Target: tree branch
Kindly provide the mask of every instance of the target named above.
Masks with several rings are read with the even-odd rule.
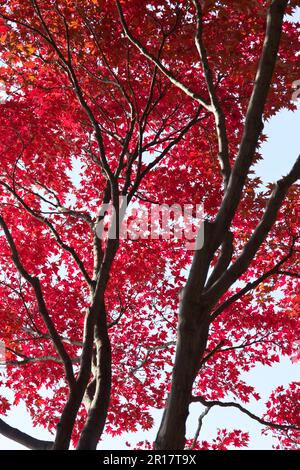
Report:
[[[264,426],[271,427],[275,429],[284,430],[293,430],[300,431],[300,428],[292,425],[277,424],[272,422],[267,421],[257,416],[239,404],[234,402],[222,402],[217,400],[209,401],[205,400],[203,397],[197,396],[193,396],[191,399],[191,403],[200,402],[203,406],[211,408],[213,406],[218,406],[223,408],[227,408],[232,407],[237,409],[252,419]]]
[[[299,279],[300,279],[300,274],[285,270],[281,270],[277,272],[279,273],[277,274],[282,275],[292,277]]]
[[[276,220],[278,212],[290,187],[300,178],[300,154],[291,171],[287,175],[277,182],[268,203],[264,213],[260,221],[243,250],[241,254],[235,262],[203,296],[207,299],[216,299],[223,295],[227,290],[248,268],[272,227]]]
[[[0,418],[0,433],[4,436],[32,450],[51,450],[54,442],[49,441],[45,441],[37,439],[23,432],[18,429],[11,426],[6,423]]]
[[[173,84],[184,92],[188,96],[192,98],[198,102],[202,106],[206,109],[211,112],[213,111],[211,104],[207,103],[202,97],[176,78],[174,74],[170,71],[153,55],[141,44],[141,42],[132,35],[126,23],[122,8],[119,0],[116,0],[116,3],[119,15],[120,21],[122,25],[125,34],[131,43],[135,45],[142,54],[149,60],[157,66],[157,67],[171,82]]]
[[[229,147],[228,140],[225,117],[224,113],[219,101],[214,84],[212,72],[209,63],[206,49],[203,42],[202,8],[199,0],[193,0],[193,3],[196,9],[197,17],[197,29],[195,37],[195,43],[202,63],[204,75],[212,107],[215,120],[218,142],[219,151],[218,156],[221,166],[222,176],[223,174],[224,187],[226,190],[231,172],[231,167],[229,157]]]
[[[294,237],[293,242],[288,254],[281,259],[278,263],[255,280],[246,284],[246,286],[238,291],[237,293],[233,295],[225,301],[220,305],[216,309],[211,316],[212,322],[218,316],[227,308],[235,302],[243,297],[247,293],[252,290],[256,288],[256,287],[267,279],[276,274],[282,274],[289,275],[284,272],[280,271],[280,267],[293,255],[293,249],[295,242],[298,237]]]
[[[221,276],[225,272],[229,265],[232,259],[233,251],[233,235],[231,232],[227,232],[224,237],[224,241],[223,241],[220,254],[213,271],[208,280],[205,286],[206,289],[210,288]]]
[[[51,361],[59,363],[62,363],[62,360],[58,357],[51,355],[40,356],[34,357],[30,357],[20,352],[13,350],[12,348],[6,347],[6,350],[17,356],[22,358],[23,359],[19,361],[7,360],[3,361],[4,366],[5,365],[12,365],[19,366],[30,363],[45,362]],[[71,363],[79,363],[80,359],[81,358],[73,358]]]
[[[204,411],[201,414],[198,419],[198,426],[194,437],[193,442],[191,446],[188,450],[193,450],[195,447],[197,443],[201,430],[203,425],[203,421],[204,417],[208,414],[212,407],[206,407]]]
[[[227,189],[218,214],[215,221],[216,227],[214,238],[213,251],[218,247],[223,236],[230,226],[237,208],[242,196],[243,189],[255,152],[261,132],[263,128],[262,120],[265,106],[271,85],[281,38],[283,19],[288,0],[273,0],[268,12],[267,19],[267,25],[263,49],[256,76],[254,88],[251,96],[246,115],[244,130],[239,150],[229,181]]]
[[[82,261],[79,257],[75,249],[64,242],[61,238],[58,232],[51,222],[45,217],[38,214],[30,207],[26,204],[24,200],[20,197],[17,192],[4,182],[0,182],[1,185],[5,187],[8,191],[12,193],[15,197],[28,213],[41,222],[47,226],[53,234],[58,244],[63,250],[68,252],[73,258],[84,278],[90,288],[92,284],[92,281]]]
[[[48,330],[56,349],[64,364],[66,374],[66,378],[71,389],[75,386],[75,379],[71,360],[62,342],[48,311],[44,299],[39,278],[30,275],[23,265],[19,257],[18,251],[12,236],[4,219],[0,215],[0,225],[3,230],[11,251],[13,261],[16,268],[23,278],[31,285],[34,290],[40,313]]]

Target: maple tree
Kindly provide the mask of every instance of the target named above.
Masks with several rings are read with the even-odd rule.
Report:
[[[300,443],[299,382],[275,389],[267,402],[265,416],[255,416],[246,406],[251,398],[260,399],[256,390],[245,381],[245,373],[259,364],[272,365],[284,355],[298,361],[300,334],[299,309],[299,195],[300,159],[278,183],[264,186],[251,168],[261,159],[259,147],[266,138],[263,123],[283,108],[297,109],[291,98],[292,85],[299,77],[299,25],[283,17],[293,12],[299,1],[135,0],[3,0],[0,7],[1,153],[1,232],[0,321],[6,368],[0,384],[11,391],[12,399],[1,396],[1,415],[20,402],[24,402],[35,426],[42,426],[54,434],[54,442],[40,441],[0,420],[0,433],[32,449],[68,449],[71,442],[78,449],[95,449],[104,431],[112,435],[153,427],[152,408],[165,409],[154,449],[223,449],[248,445],[248,432],[222,429],[211,443],[201,441],[202,418],[214,407],[232,407],[263,425],[278,438],[278,447],[297,448]],[[158,203],[205,205],[204,242],[201,250],[187,250],[184,241],[158,237],[154,239],[122,239],[118,230],[115,237],[98,238],[96,227],[105,219],[101,208],[111,202],[117,220],[120,215],[120,195],[146,209]],[[186,422],[191,402],[204,406],[195,437],[186,436]],[[152,443],[142,442],[141,447],[152,447]]]

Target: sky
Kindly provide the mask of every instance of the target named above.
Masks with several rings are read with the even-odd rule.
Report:
[[[289,171],[300,152],[300,97],[298,110],[294,112],[283,110],[266,124],[264,132],[268,135],[268,141],[263,144],[262,149],[263,160],[258,163],[255,167],[256,174],[261,177],[264,182],[274,182]],[[238,411],[231,408],[227,409],[213,408],[204,420],[200,439],[210,441],[216,436],[218,428],[239,429],[250,432],[250,443],[249,448],[253,450],[266,450],[271,449],[275,442],[270,436],[262,436],[261,431],[263,427]],[[264,405],[273,389],[280,385],[287,386],[291,381],[300,381],[300,363],[292,363],[288,358],[283,358],[280,363],[272,366],[257,366],[245,376],[246,381],[254,386],[263,398],[259,402],[253,401],[246,406],[249,410],[258,415],[262,415],[264,411]],[[126,440],[133,443],[146,439],[153,442],[157,431],[162,413],[154,409],[153,414],[156,425],[150,432],[138,432],[134,434],[125,434],[114,439],[107,437],[99,444],[98,449],[128,449],[125,444]],[[53,440],[53,436],[41,428],[33,428],[28,414],[23,403],[12,409],[5,419],[7,423],[24,431],[37,438]],[[190,409],[190,414],[187,424],[187,430],[189,437],[193,437],[197,427],[198,417],[204,409],[198,404],[193,404]],[[13,450],[24,449],[24,447],[0,435],[0,450]],[[295,17],[300,18],[300,7]],[[3,368],[0,373],[4,373]]]

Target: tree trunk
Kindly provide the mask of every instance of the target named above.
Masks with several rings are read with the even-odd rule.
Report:
[[[82,394],[76,391],[70,393],[68,400],[65,406],[59,423],[57,427],[56,438],[53,446],[53,450],[68,450],[69,448],[71,438],[74,425],[81,402],[82,401],[83,393]]]
[[[110,401],[111,383],[111,360],[111,346],[107,328],[106,315],[104,305],[103,310],[95,329],[95,339],[97,359],[96,371],[96,386],[94,395],[85,425],[83,429],[77,446],[77,450],[95,450],[105,426]]]
[[[172,377],[171,391],[170,391],[166,407],[158,433],[155,444],[155,449],[160,450],[180,450],[185,448],[186,421],[189,413],[189,407],[191,399],[193,384],[199,369],[200,363],[206,348],[209,326],[208,316],[206,312],[201,312],[199,307],[188,305],[183,305],[180,314],[178,330],[176,354]]]

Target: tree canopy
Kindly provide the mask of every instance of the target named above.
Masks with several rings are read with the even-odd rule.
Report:
[[[165,410],[155,444],[143,442],[139,446],[160,449],[222,449],[247,446],[247,430],[219,430],[215,442],[202,442],[200,428],[195,436],[187,436],[185,427],[190,403],[199,402],[207,413],[216,406],[236,408],[262,424],[277,437],[279,448],[298,448],[300,443],[299,382],[275,389],[266,404],[264,416],[255,416],[246,405],[251,399],[260,400],[258,392],[245,379],[246,373],[259,364],[274,365],[283,355],[298,360],[300,331],[299,308],[299,196],[300,158],[295,155],[295,165],[276,183],[263,184],[252,168],[261,159],[260,146],[266,139],[264,123],[282,109],[296,110],[292,86],[299,78],[300,44],[298,23],[289,20],[299,1],[135,0],[3,0],[0,7],[1,161],[0,192],[0,337],[5,344],[5,371],[1,379],[1,388],[10,390],[12,398],[1,396],[0,411],[3,416],[21,401],[25,403],[34,426],[42,426],[54,434],[54,444],[35,439],[0,420],[0,432],[30,448],[68,449],[71,441],[79,449],[95,449],[103,432],[113,436],[153,428],[152,408]],[[134,207],[148,211],[159,205],[203,205],[205,214],[202,249],[188,250],[184,239],[163,236],[122,238],[97,235],[97,226],[105,220],[102,208],[110,203],[119,219],[121,195]],[[286,156],[273,155],[274,162]]]

